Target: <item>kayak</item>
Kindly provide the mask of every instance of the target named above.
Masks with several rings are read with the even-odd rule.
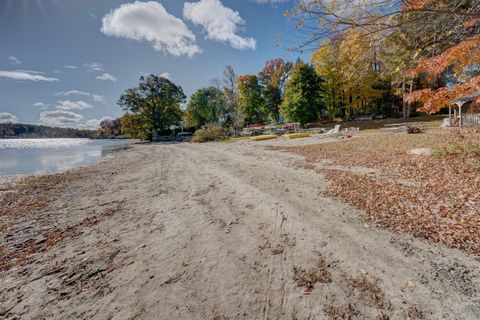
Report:
[[[256,136],[250,137],[250,140],[255,141],[260,141],[264,140],[275,139],[279,137],[276,135],[259,135],[261,136]]]
[[[292,139],[301,138],[310,137],[310,134],[306,133],[295,133],[291,134],[286,134],[281,137],[283,137],[288,139]]]

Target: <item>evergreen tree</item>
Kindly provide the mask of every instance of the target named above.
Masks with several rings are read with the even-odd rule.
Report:
[[[280,112],[283,118],[289,121],[298,122],[303,126],[309,121],[315,120],[319,118],[324,107],[322,99],[322,80],[316,73],[313,67],[303,62],[298,62],[294,67],[289,79],[286,85],[284,99],[280,108]]]

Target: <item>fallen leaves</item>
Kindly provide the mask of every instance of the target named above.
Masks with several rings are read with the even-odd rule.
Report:
[[[321,259],[316,266],[310,269],[306,270],[301,268],[295,267],[293,269],[293,279],[301,290],[304,295],[309,295],[314,288],[316,283],[325,283],[327,284],[332,282],[331,274],[325,261]]]
[[[340,143],[332,143],[284,149],[305,156],[308,168],[315,168],[315,164],[327,158],[332,166],[317,169],[331,182],[326,194],[338,197],[364,211],[370,224],[404,232],[476,254],[480,254],[480,180],[478,172],[480,155],[480,133],[476,131],[457,131],[444,134],[427,134],[411,136],[371,136]],[[437,156],[412,156],[406,153],[409,149],[431,147]],[[368,175],[353,169],[357,167],[377,169],[377,174]]]
[[[95,168],[84,169],[49,175],[27,177],[8,186],[9,191],[0,196],[0,227],[2,231],[0,239],[0,271],[6,271],[15,266],[25,265],[33,254],[49,250],[57,244],[79,236],[82,228],[95,226],[104,219],[113,216],[121,210],[122,202],[113,202],[107,207],[98,211],[88,212],[88,216],[79,222],[69,225],[61,226],[54,222],[62,212],[57,209],[53,210],[49,207],[69,187],[75,182],[82,181]]]

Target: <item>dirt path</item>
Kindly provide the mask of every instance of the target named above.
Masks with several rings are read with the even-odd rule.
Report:
[[[328,186],[319,175],[302,168],[302,159],[294,155],[267,150],[246,142],[226,144],[141,145],[116,154],[107,162],[95,166],[87,176],[69,185],[57,201],[35,219],[27,218],[12,225],[0,238],[1,247],[10,247],[21,240],[46,245],[41,253],[33,253],[27,262],[2,272],[0,287],[0,318],[42,319],[377,319],[480,319],[480,263],[478,258],[461,252],[371,227],[362,222],[361,213],[336,200],[323,197],[321,191]],[[44,233],[53,227],[61,232],[62,240],[51,244]]]

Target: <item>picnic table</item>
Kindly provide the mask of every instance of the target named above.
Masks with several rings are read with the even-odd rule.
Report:
[[[427,125],[423,122],[409,122],[405,123],[399,123],[385,124],[384,127],[379,130],[386,133],[408,133],[408,127],[415,127],[421,129],[419,130],[424,130],[426,126]]]

